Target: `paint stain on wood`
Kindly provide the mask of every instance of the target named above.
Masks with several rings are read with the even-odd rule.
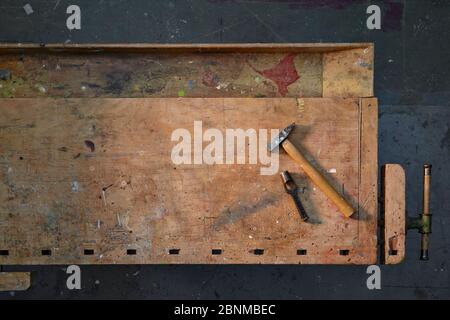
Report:
[[[288,92],[288,86],[297,81],[300,77],[297,71],[295,66],[294,61],[296,54],[290,53],[285,56],[277,65],[272,68],[261,71],[252,66],[248,61],[248,63],[253,70],[264,77],[273,81],[277,85],[278,91],[281,96],[285,96]]]
[[[218,84],[218,76],[209,70],[207,70],[203,75],[202,79],[202,83],[206,86],[211,87],[216,87]]]
[[[5,69],[0,69],[0,80],[10,80],[11,78],[11,72],[9,70]]]
[[[95,146],[94,142],[93,142],[90,140],[85,140],[84,142],[87,148],[88,147],[92,153],[93,152],[95,151]]]

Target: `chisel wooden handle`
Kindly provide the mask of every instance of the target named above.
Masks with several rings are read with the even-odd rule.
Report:
[[[355,211],[349,203],[332,187],[322,174],[313,167],[294,145],[287,139],[281,144],[284,149],[297,163],[303,170],[306,174],[323,193],[331,200],[344,215],[346,217],[350,217]]]

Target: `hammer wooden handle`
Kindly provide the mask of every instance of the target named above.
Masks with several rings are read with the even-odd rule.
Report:
[[[350,217],[355,211],[349,203],[333,188],[320,172],[315,169],[300,152],[288,139],[287,139],[282,142],[282,146],[287,153],[291,156],[304,171],[307,175],[324,194],[333,202],[344,215],[346,217]]]

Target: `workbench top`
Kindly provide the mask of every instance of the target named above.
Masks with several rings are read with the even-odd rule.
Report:
[[[159,263],[258,263],[373,264],[377,259],[377,103],[375,98],[163,98],[125,99],[38,99],[4,99],[0,101],[0,190],[0,264],[108,264]],[[300,168],[282,151],[279,155],[279,163],[262,163],[265,147],[259,146],[259,158],[253,164],[248,155],[253,143],[248,139],[243,163],[228,162],[224,155],[213,164],[194,161],[199,152],[204,154],[209,141],[200,142],[201,149],[190,148],[187,156],[192,161],[177,162],[173,156],[180,137],[173,134],[179,129],[187,131],[193,142],[210,129],[216,129],[224,138],[224,149],[227,142],[226,129],[254,129],[259,135],[270,129],[280,129],[293,122],[298,124],[290,139],[327,178],[352,204],[357,211],[351,218],[345,218],[329,200],[303,174]],[[300,187],[300,196],[311,219],[308,223],[302,222],[289,195],[285,193],[279,172],[289,170]],[[265,175],[261,172],[271,164],[275,170]],[[202,132],[194,130],[200,123]],[[234,148],[233,156],[239,156]]]

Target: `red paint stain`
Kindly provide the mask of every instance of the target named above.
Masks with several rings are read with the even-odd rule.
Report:
[[[273,81],[277,85],[279,94],[284,97],[288,92],[288,86],[295,82],[300,78],[295,67],[294,60],[296,55],[291,53],[285,56],[277,65],[272,68],[261,71],[256,69],[249,63],[248,63],[252,69],[264,77],[269,79]]]
[[[216,87],[218,84],[218,77],[212,72],[208,70],[204,73],[202,80],[202,82],[205,86],[212,87]]]

